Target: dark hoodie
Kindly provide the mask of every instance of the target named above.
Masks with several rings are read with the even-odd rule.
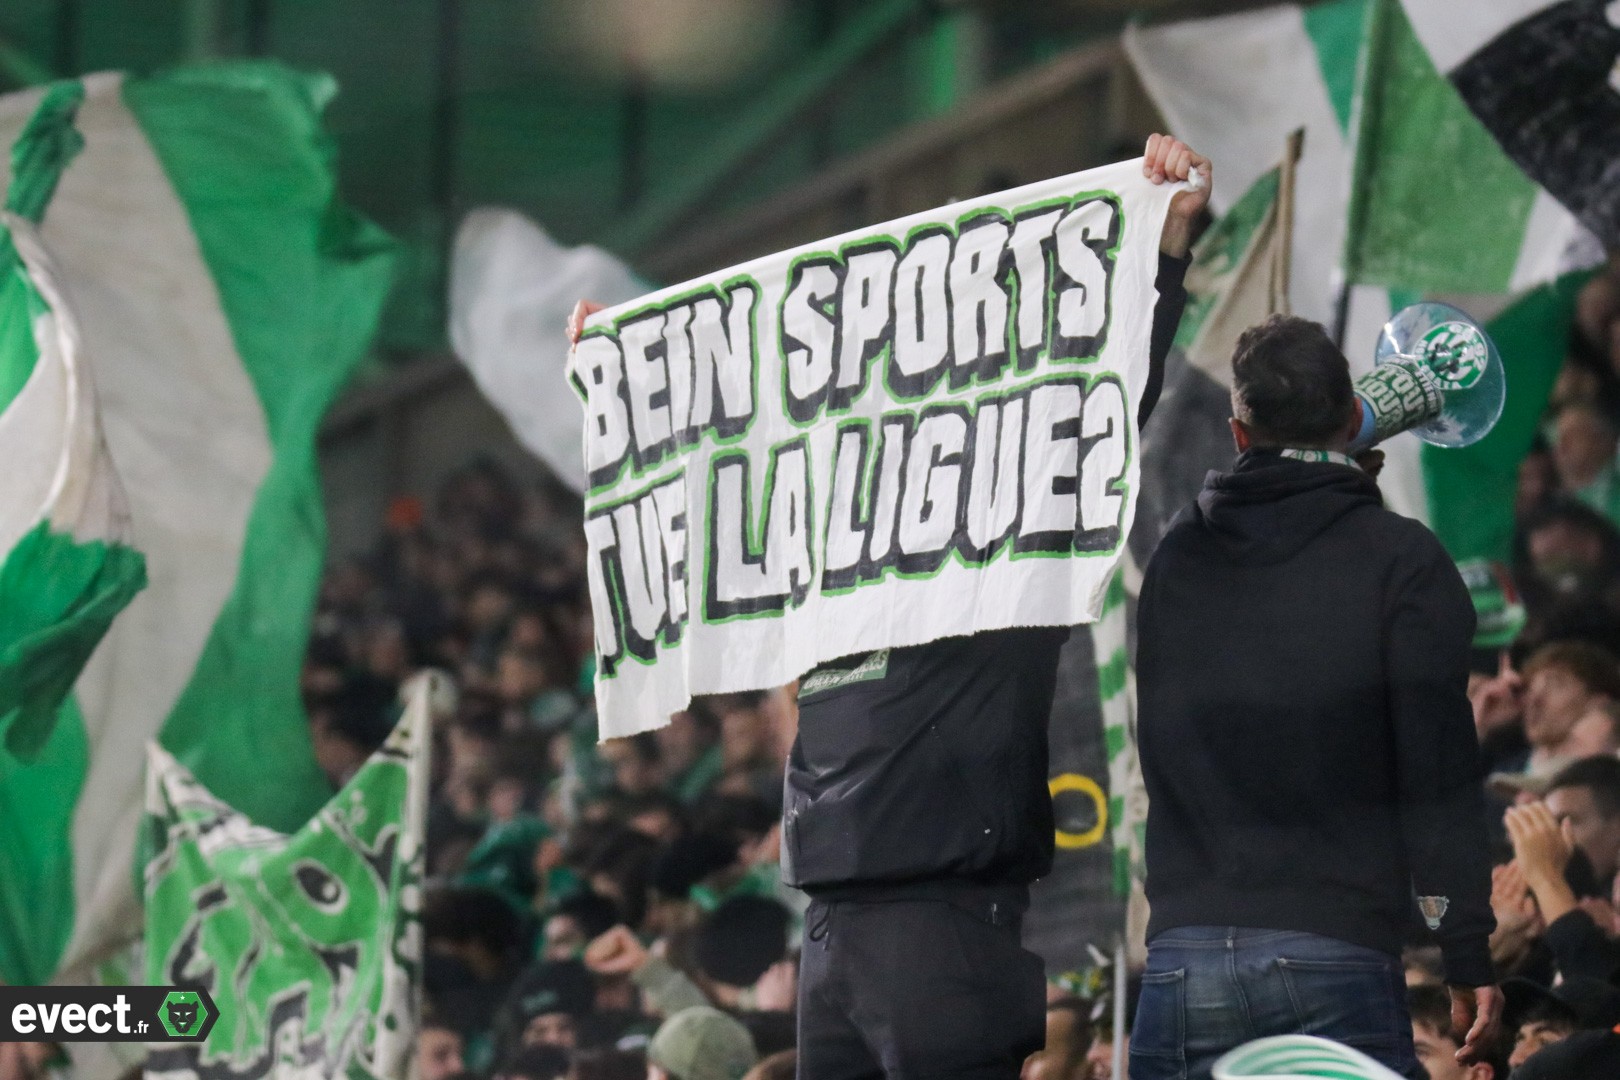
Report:
[[[1479,755],[1466,688],[1474,615],[1468,593],[1447,553],[1429,530],[1384,508],[1375,482],[1356,467],[1286,460],[1274,451],[1249,451],[1229,474],[1211,474],[1195,505],[1177,517],[1149,563],[1139,602],[1139,748],[1150,804],[1146,843],[1149,937],[1178,925],[1239,926],[1315,933],[1398,954],[1416,896],[1445,899],[1422,906],[1436,913],[1449,983],[1474,986],[1493,982],[1486,937],[1493,927]]]

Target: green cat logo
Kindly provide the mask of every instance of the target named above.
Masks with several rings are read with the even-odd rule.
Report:
[[[158,1021],[171,1038],[193,1038],[199,1035],[208,1018],[208,1007],[196,992],[175,990],[168,993],[159,1012]]]
[[[1477,384],[1485,372],[1488,352],[1484,336],[1476,327],[1462,321],[1450,321],[1432,328],[1423,337],[1424,359],[1444,391],[1465,390]]]

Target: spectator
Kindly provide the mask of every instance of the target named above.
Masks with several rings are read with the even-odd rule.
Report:
[[[1094,1003],[1091,1020],[1092,1042],[1085,1056],[1090,1070],[1090,1080],[1128,1080],[1128,1076],[1115,1077],[1113,1067],[1115,1057],[1114,1034],[1114,999],[1111,991],[1105,991]],[[1136,1009],[1140,996],[1140,974],[1127,977],[1126,992],[1126,1018],[1123,1043],[1119,1048],[1120,1059],[1128,1063],[1130,1033],[1136,1022]]]
[[[661,1025],[648,1048],[648,1080],[737,1080],[757,1063],[757,1054],[746,1028],[734,1018],[712,1007],[696,1006],[674,1014]]]
[[[1524,728],[1530,750],[1521,770],[1535,776],[1549,776],[1573,759],[1578,748],[1576,726],[1589,710],[1620,699],[1620,670],[1613,656],[1600,647],[1581,642],[1561,642],[1540,648],[1524,666]]]
[[[335,690],[307,696],[305,703],[310,719],[310,731],[316,762],[334,789],[341,788],[386,738],[398,716],[396,685],[371,675],[355,673],[347,676]]]
[[[431,1015],[426,1015],[417,1034],[414,1074],[417,1080],[445,1080],[464,1070],[463,1051],[463,1039],[459,1032],[445,1025]]]
[[[497,1061],[512,1061],[523,1048],[538,1046],[552,1047],[562,1051],[572,1051],[578,1045],[578,1025],[581,1018],[593,1011],[595,1003],[595,986],[590,974],[578,960],[539,962],[526,967],[513,983],[494,1021]]]
[[[1602,982],[1578,977],[1551,989],[1533,982],[1511,979],[1504,982],[1506,1030],[1515,1032],[1508,1064],[1516,1070],[1533,1055],[1583,1029],[1610,1029],[1620,1022],[1620,991]]]
[[[605,898],[588,890],[579,892],[558,902],[544,923],[542,960],[551,961],[580,960],[588,943],[619,922],[619,914],[614,904]]]
[[[1460,1063],[1456,1056],[1462,1045],[1453,1027],[1450,997],[1441,984],[1410,987],[1406,998],[1411,1019],[1414,1045],[1418,1060],[1427,1072],[1428,1080],[1507,1080],[1507,1063],[1494,1053],[1486,1055],[1480,1060],[1468,1065]]]
[[[1620,763],[1610,746],[1607,756],[1589,757],[1573,762],[1553,778],[1545,797],[1547,808],[1560,823],[1567,823],[1570,839],[1586,855],[1604,896],[1610,895],[1620,863]],[[1606,702],[1597,711],[1609,722],[1612,741],[1612,702]]]
[[[650,795],[662,789],[661,749],[657,736],[651,732],[638,735],[606,740],[599,745],[598,752],[611,770],[614,787],[618,793],[631,798]]]
[[[753,1006],[756,1002],[743,1000],[743,989],[753,989],[773,967],[786,958],[791,913],[775,900],[753,896],[737,896],[723,902],[705,917],[696,931],[695,952],[700,969],[715,984],[714,995],[721,1004]],[[791,1008],[793,995],[789,993],[782,1007]]]
[[[1531,648],[1563,638],[1580,637],[1614,647],[1620,603],[1620,533],[1607,519],[1587,505],[1568,498],[1557,498],[1536,509],[1520,522],[1515,542],[1514,575],[1529,613],[1529,622],[1519,641]]]
[[[1590,1080],[1620,1076],[1620,1032],[1591,1030],[1574,1033],[1530,1057],[1513,1075],[1513,1080]]]
[[[1614,522],[1620,514],[1620,481],[1616,475],[1617,430],[1613,420],[1594,404],[1575,403],[1563,406],[1556,418],[1553,454],[1561,488]]]
[[[712,788],[724,771],[724,754],[721,744],[719,724],[711,712],[683,711],[672,715],[668,724],[654,732],[663,756],[669,789],[686,804],[695,802]]]

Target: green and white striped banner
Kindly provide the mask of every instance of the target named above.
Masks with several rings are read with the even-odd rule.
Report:
[[[6,462],[10,478],[0,504],[0,751],[31,761],[51,734],[60,706],[111,622],[145,583],[144,559],[130,546],[131,528],[127,499],[103,440],[95,388],[77,320],[36,230],[63,170],[82,145],[72,123],[83,94],[78,84],[65,84],[47,95],[12,149],[13,171],[0,224],[0,460]]]
[[[37,234],[77,320],[83,355],[98,392],[106,449],[127,491],[132,546],[144,555],[150,584],[112,623],[32,762],[0,754],[0,820],[27,826],[0,830],[0,979],[14,984],[87,977],[92,964],[141,932],[132,861],[141,806],[145,744],[156,737],[200,782],[261,825],[287,832],[297,828],[327,799],[298,697],[298,678],[326,542],[313,446],[319,419],[369,344],[391,276],[392,243],[379,231],[336,201],[331,148],[320,121],[334,85],[272,64],[229,64],[137,78],[113,74],[88,77],[73,126],[84,146],[63,171]],[[38,90],[0,98],[0,146],[12,147],[48,91]]]

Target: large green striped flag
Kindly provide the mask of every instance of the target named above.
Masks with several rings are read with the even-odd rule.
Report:
[[[1573,212],[1611,250],[1620,249],[1620,53],[1620,6],[1599,0],[1401,0],[1417,35],[1433,62],[1510,157]]]
[[[260,825],[286,832],[297,829],[329,794],[313,759],[297,683],[326,540],[313,446],[320,417],[369,344],[390,278],[393,248],[383,233],[342,208],[335,196],[331,146],[320,121],[333,84],[270,64],[232,64],[181,70],[152,77],[90,76],[73,127],[84,140],[45,210],[38,237],[72,306],[99,397],[106,448],[127,492],[134,547],[145,556],[149,585],[117,618],[79,677],[47,740],[31,763],[0,754],[0,980],[14,984],[88,977],[95,962],[140,932],[132,858],[141,808],[144,745],[155,737],[207,787]],[[48,90],[0,97],[0,146],[12,147]]]
[[[48,95],[12,149],[12,176],[0,221],[0,458],[10,477],[0,499],[0,752],[32,760],[48,738],[62,702],[113,619],[145,583],[144,560],[129,546],[131,526],[126,498],[102,437],[94,380],[86,360],[76,317],[36,229],[64,168],[80,146],[71,122],[83,94],[78,84],[67,84]]]

